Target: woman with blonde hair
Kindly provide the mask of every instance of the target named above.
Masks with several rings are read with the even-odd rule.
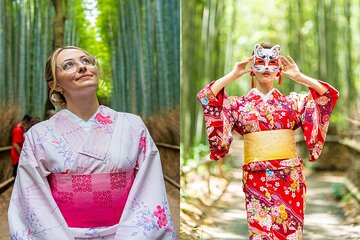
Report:
[[[117,112],[105,106],[99,105],[96,95],[101,69],[95,57],[80,48],[71,46],[56,49],[49,58],[46,64],[45,76],[50,88],[50,99],[59,111],[53,117],[34,126],[27,132],[23,149],[20,158],[18,173],[11,198],[8,216],[11,234],[11,239],[137,239],[176,239],[170,215],[163,178],[159,153],[148,131],[140,117],[129,113]]]

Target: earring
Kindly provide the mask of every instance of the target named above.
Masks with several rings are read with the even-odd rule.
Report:
[[[253,69],[250,74],[252,77],[252,88],[256,87],[254,85],[254,77],[255,75]]]
[[[64,89],[60,87],[57,91],[63,95],[64,91]]]
[[[281,85],[282,77],[282,68],[280,68],[279,72],[277,74],[278,80],[278,84]]]

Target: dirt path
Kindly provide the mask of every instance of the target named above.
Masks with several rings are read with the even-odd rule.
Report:
[[[9,232],[7,217],[7,213],[10,197],[12,189],[12,187],[11,187],[1,194],[0,195],[0,240],[8,240],[10,235]]]

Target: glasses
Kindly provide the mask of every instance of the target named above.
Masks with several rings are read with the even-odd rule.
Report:
[[[78,69],[80,66],[80,64],[86,67],[87,68],[94,68],[96,65],[96,60],[95,56],[84,56],[79,59],[81,60],[70,59],[66,60],[62,63],[57,65],[60,69],[67,73],[74,73],[79,70]]]

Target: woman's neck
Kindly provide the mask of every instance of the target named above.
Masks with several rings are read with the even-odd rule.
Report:
[[[68,98],[66,99],[67,103],[67,109],[76,115],[80,118],[85,121],[88,121],[94,114],[98,109],[99,107],[99,103],[95,93],[93,96],[89,97],[90,96],[84,97],[82,98],[77,96],[77,98],[75,99]]]
[[[267,93],[273,89],[273,84],[259,84],[256,86],[257,90],[258,90],[262,93],[266,95]]]

